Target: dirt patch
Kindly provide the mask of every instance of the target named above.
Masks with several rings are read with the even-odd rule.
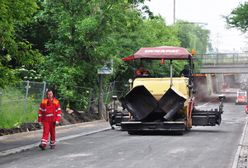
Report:
[[[60,124],[62,125],[73,124],[77,123],[86,122],[94,120],[99,119],[98,113],[93,112],[93,111],[88,112],[80,111],[75,110],[77,109],[72,109],[68,110],[68,108],[66,111],[62,113],[61,123]]]
[[[38,124],[40,123],[25,123],[19,126],[19,127],[7,129],[0,128],[0,136],[11,134],[23,132],[33,131],[41,128],[42,127]]]

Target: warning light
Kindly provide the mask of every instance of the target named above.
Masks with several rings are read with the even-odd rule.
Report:
[[[193,49],[192,48],[191,53],[192,55],[196,55],[196,51]]]

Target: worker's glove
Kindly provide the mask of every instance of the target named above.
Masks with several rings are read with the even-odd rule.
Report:
[[[39,128],[43,128],[43,126],[42,122],[38,122]]]
[[[56,126],[59,126],[59,122],[57,120],[55,123]]]

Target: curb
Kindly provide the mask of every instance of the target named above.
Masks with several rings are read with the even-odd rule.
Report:
[[[35,143],[33,144],[27,145],[20,147],[7,150],[0,152],[0,157],[6,156],[12,154],[18,153],[21,152],[37,147],[39,144],[40,143]],[[105,128],[94,131],[83,133],[78,134],[74,135],[71,135],[63,137],[57,139],[57,142],[73,139],[78,137],[90,135],[95,134],[101,132],[107,131],[111,129],[110,126],[109,128]]]
[[[245,125],[243,129],[242,135],[239,143],[238,146],[237,152],[236,152],[234,160],[232,166],[232,168],[237,168],[238,166],[240,155],[242,147],[242,145],[244,141],[246,134],[247,130],[246,132],[247,128],[248,118],[247,116],[246,119]]]
[[[90,125],[95,123],[104,122],[104,121],[107,122],[104,120],[96,120],[89,122],[85,122],[72,124],[57,126],[56,127],[56,131],[59,130],[61,130],[65,128],[68,128],[80,126]],[[21,134],[19,135],[23,134],[26,135],[24,134],[28,134],[36,132],[41,132],[43,131],[41,127],[40,129],[29,131],[24,132],[20,132],[13,134],[9,134],[1,136],[0,135],[0,140],[3,139],[5,139],[5,137],[13,136],[16,135]]]

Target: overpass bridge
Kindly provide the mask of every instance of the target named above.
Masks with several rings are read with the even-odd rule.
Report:
[[[195,56],[198,61],[200,61],[201,65],[200,73],[213,74],[248,74],[248,53],[218,53],[214,54],[200,54]]]
[[[224,74],[228,73],[237,74],[248,74],[248,53],[218,53],[214,54],[200,54],[195,56],[195,59],[200,62],[202,66],[201,65],[200,73],[213,74]]]
[[[248,53],[218,53],[214,54],[199,54],[194,57],[195,61],[199,62],[201,66],[199,72],[202,74],[206,74],[206,80],[208,88],[208,92],[213,93],[222,91],[225,87],[235,88],[239,89],[241,84],[244,79],[244,78],[248,78]]]

